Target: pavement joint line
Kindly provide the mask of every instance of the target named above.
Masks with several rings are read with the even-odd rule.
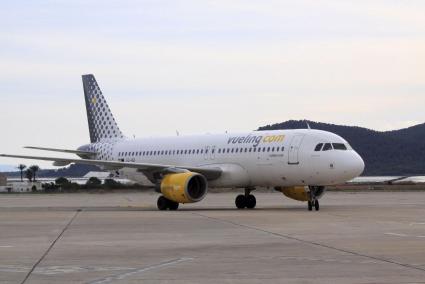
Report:
[[[348,250],[335,247],[321,243],[306,240],[302,239],[292,236],[284,234],[274,232],[259,228],[230,221],[197,213],[192,212],[191,214],[196,215],[219,222],[226,223],[244,228],[261,232],[272,235],[277,237],[284,238],[315,246],[329,249],[357,256],[375,260],[386,263],[391,264],[397,265],[402,267],[417,270],[425,273],[425,268],[418,267],[388,259],[368,255]]]
[[[24,284],[29,278],[36,268],[44,259],[48,254],[54,246],[56,243],[62,236],[76,218],[81,211],[81,209],[78,209],[74,214],[70,220],[65,226],[62,230],[61,232],[56,238],[50,245],[40,258],[32,267],[25,277],[21,283],[22,284]]]
[[[176,264],[187,261],[190,261],[194,259],[192,258],[177,258],[179,259],[175,259],[167,261],[166,261],[156,264],[151,265],[143,268],[135,269],[131,270],[131,271],[118,274],[114,275],[104,278],[88,282],[85,283],[89,284],[100,284],[113,282],[117,280],[122,280],[127,277],[145,272],[156,269],[158,269]]]

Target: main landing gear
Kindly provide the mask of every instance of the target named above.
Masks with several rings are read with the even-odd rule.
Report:
[[[235,200],[235,204],[238,209],[242,209],[246,208],[251,209],[255,208],[256,204],[256,199],[254,195],[250,194],[251,191],[255,189],[256,188],[245,188],[245,193],[243,196],[242,194],[237,196]]]
[[[171,210],[177,210],[179,206],[179,203],[172,201],[168,199],[161,195],[158,199],[157,202],[157,206],[159,210],[163,211],[168,209]]]
[[[308,203],[308,210],[311,211],[312,211],[313,207],[314,207],[316,211],[319,211],[320,207],[319,202],[316,198],[315,200],[309,200]]]

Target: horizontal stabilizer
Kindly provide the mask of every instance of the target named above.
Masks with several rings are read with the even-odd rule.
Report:
[[[95,152],[86,151],[74,150],[62,149],[52,148],[38,147],[30,146],[26,146],[23,148],[30,149],[34,149],[39,150],[56,152],[69,153],[80,155],[94,155],[97,153]]]

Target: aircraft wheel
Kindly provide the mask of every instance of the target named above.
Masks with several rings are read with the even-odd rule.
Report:
[[[255,208],[256,204],[256,198],[255,196],[250,194],[250,195],[247,196],[246,201],[246,207],[250,209],[251,209]]]
[[[169,205],[169,200],[164,197],[165,196],[160,196],[157,201],[157,206],[159,210],[163,211],[168,209]]]
[[[179,203],[175,202],[169,200],[168,203],[169,201],[169,210],[177,210],[179,206]]]
[[[316,199],[314,203],[315,210],[318,211],[319,211],[320,206],[319,205],[319,201]]]
[[[244,209],[246,206],[247,200],[244,195],[238,195],[235,200],[235,204],[238,209]]]
[[[312,211],[312,207],[313,207],[312,201],[308,201],[308,210],[311,211]]]

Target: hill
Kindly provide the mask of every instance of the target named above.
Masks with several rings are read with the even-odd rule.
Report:
[[[360,127],[338,125],[309,121],[310,128],[329,131],[339,135],[346,139],[355,150],[361,155],[365,162],[365,170],[363,175],[418,175],[425,174],[425,123],[404,129],[382,132]],[[295,129],[306,128],[306,121],[300,120],[292,120],[284,122],[258,128],[260,130]]]

